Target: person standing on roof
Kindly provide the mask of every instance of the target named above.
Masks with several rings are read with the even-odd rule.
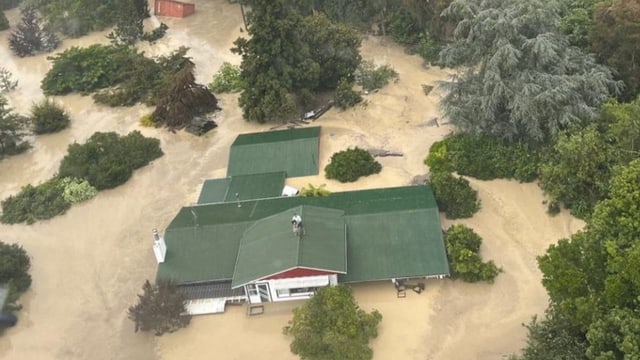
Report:
[[[293,227],[293,231],[296,235],[298,233],[298,229],[302,227],[302,220],[300,216],[296,213],[294,213],[294,214],[291,221]]]

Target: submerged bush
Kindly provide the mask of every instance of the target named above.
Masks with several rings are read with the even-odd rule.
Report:
[[[477,195],[477,191],[472,188],[467,180],[461,177],[456,177],[444,171],[431,172],[430,183],[433,189],[439,209],[439,210],[446,213],[446,217],[450,219],[469,218],[480,209],[480,202]]]
[[[479,252],[482,239],[471,229],[463,225],[453,225],[445,233],[445,240],[447,253],[452,272],[453,278],[459,278],[467,282],[472,282],[485,281],[492,283],[501,270],[497,267],[493,261],[483,262]]]
[[[240,67],[229,63],[228,62],[224,62],[216,74],[214,74],[212,82],[208,86],[209,90],[214,93],[233,93],[238,92],[242,89],[241,85],[240,76]]]
[[[69,126],[70,120],[68,114],[59,106],[50,99],[46,99],[41,102],[33,105],[31,111],[31,122],[33,126],[33,130],[35,134],[44,134],[57,132],[64,129]]]
[[[99,190],[112,188],[123,184],[131,177],[133,170],[144,166],[153,160],[163,155],[158,139],[144,137],[140,132],[134,131],[125,136],[121,136],[113,132],[105,133],[98,132],[94,134],[83,144],[76,143],[69,145],[68,153],[62,160],[59,171],[59,176],[82,179],[86,179],[94,187]]]
[[[5,15],[3,11],[0,10],[0,31],[4,30],[9,29],[10,25],[8,20]]]
[[[468,176],[483,180],[487,180],[499,178],[516,179],[522,182],[529,182],[536,179],[542,156],[542,150],[533,148],[523,143],[508,143],[502,140],[487,136],[480,136],[465,134],[456,134],[433,144],[425,161],[432,172],[444,171],[449,172],[456,172],[461,175]]]
[[[377,67],[372,62],[362,61],[355,73],[356,83],[361,86],[366,91],[372,91],[383,87],[388,84],[391,79],[395,79],[398,77],[398,73],[392,68],[387,65],[384,65]]]
[[[55,178],[36,186],[28,185],[24,186],[18,194],[10,196],[1,202],[2,210],[2,215],[0,219],[3,223],[13,224],[25,222],[31,224],[38,220],[48,219],[58,215],[63,214],[70,208],[71,204],[65,200],[63,196],[64,190],[64,185],[61,180]]]
[[[98,192],[96,188],[90,185],[88,181],[86,180],[74,178],[66,178],[60,179],[64,187],[63,194],[63,199],[71,204],[82,202],[90,199],[96,196]]]
[[[380,172],[382,168],[381,164],[375,160],[371,154],[367,151],[357,147],[338,152],[332,155],[330,162],[325,168],[325,174],[328,179],[336,179],[341,182],[353,182],[362,176],[366,176]]]
[[[341,79],[338,84],[335,94],[334,98],[334,102],[337,107],[343,110],[354,106],[359,103],[363,100],[359,93],[353,89],[354,83],[345,79]]]

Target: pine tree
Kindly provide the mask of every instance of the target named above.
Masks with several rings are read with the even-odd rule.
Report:
[[[45,26],[41,24],[36,8],[33,6],[28,6],[22,9],[22,16],[21,23],[17,25],[16,30],[11,33],[9,41],[10,47],[15,54],[20,57],[31,56],[39,52],[49,52],[55,49],[60,43],[59,38]]]
[[[179,329],[187,326],[190,322],[191,316],[182,315],[185,311],[185,296],[177,289],[176,285],[170,282],[163,282],[153,285],[147,280],[143,286],[143,294],[138,296],[139,300],[137,304],[129,308],[128,312],[128,316],[135,324],[135,331],[153,331],[157,337],[168,332],[173,332]]]
[[[508,139],[519,138],[542,141],[547,140],[560,131],[572,125],[593,120],[601,103],[620,90],[621,84],[613,81],[611,71],[607,68],[596,63],[593,57],[570,45],[566,36],[558,33],[556,26],[559,21],[559,4],[557,0],[493,0],[489,1],[469,0],[454,0],[443,14],[460,20],[455,31],[455,41],[441,52],[441,61],[447,66],[459,67],[463,69],[462,75],[450,85],[450,91],[442,103],[443,110],[452,123],[464,131],[493,135]]]
[[[196,116],[217,110],[217,100],[207,87],[201,84],[196,83],[193,71],[194,64],[189,60],[188,64],[169,79],[164,80],[168,84],[166,88],[160,96],[157,106],[152,115],[155,122],[162,124],[172,129],[180,129],[187,125]]]
[[[7,100],[0,94],[0,158],[6,155],[12,155],[20,153],[29,148],[29,144],[22,139],[27,133],[27,121],[21,116],[13,112],[11,108],[9,108]]]

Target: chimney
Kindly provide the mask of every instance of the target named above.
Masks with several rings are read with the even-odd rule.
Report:
[[[167,248],[165,243],[164,238],[159,236],[157,229],[154,228],[152,232],[153,232],[154,241],[153,246],[153,250],[158,264],[163,263],[165,260]]]

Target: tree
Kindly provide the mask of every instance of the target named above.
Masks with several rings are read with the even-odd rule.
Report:
[[[156,336],[160,336],[166,333],[170,333],[185,327],[190,323],[191,316],[183,315],[186,311],[185,303],[186,299],[184,294],[180,292],[174,283],[165,281],[161,281],[154,285],[147,280],[142,287],[143,294],[138,295],[138,303],[128,308],[128,316],[135,324],[135,331],[153,331]]]
[[[314,15],[304,18],[296,10],[296,2],[289,0],[268,1],[264,0],[250,0],[251,10],[248,16],[248,31],[250,39],[238,38],[232,51],[242,55],[242,63],[240,67],[240,80],[242,91],[239,100],[245,118],[249,121],[264,122],[290,116],[295,112],[297,96],[303,104],[320,91],[336,89],[340,79],[353,79],[355,71],[361,59],[358,51],[361,41],[355,30],[343,25],[333,24],[325,15]]]
[[[380,163],[376,161],[368,151],[356,147],[341,151],[333,154],[328,165],[325,168],[325,176],[329,179],[335,179],[341,182],[354,182],[360,177],[378,173],[381,171],[382,167]]]
[[[248,17],[248,32],[251,39],[238,38],[232,51],[242,56],[240,77],[243,88],[239,100],[245,120],[262,123],[292,114],[296,105],[290,93],[294,90],[314,88],[321,69],[311,57],[309,46],[303,42],[301,31],[303,26],[302,17],[293,9],[291,0],[253,0],[248,2],[251,7]]]
[[[166,91],[158,102],[157,106],[152,115],[154,122],[159,124],[163,124],[171,129],[180,129],[189,124],[194,117],[217,110],[217,100],[207,87],[196,83],[193,73],[193,66],[188,66],[177,73],[173,78],[173,84],[169,85]]]
[[[116,25],[114,30],[107,36],[114,45],[132,45],[138,41],[143,35],[143,20],[146,14],[148,18],[148,9],[141,8],[138,0],[135,3],[131,0],[115,0],[116,12]]]
[[[447,254],[452,271],[454,277],[459,278],[467,282],[472,282],[485,281],[492,283],[501,270],[495,265],[493,261],[483,262],[479,254],[480,246],[482,241],[481,237],[472,230],[464,225],[453,225],[445,233],[445,239]]]
[[[18,6],[20,2],[20,0],[0,0],[0,10],[8,10]]]
[[[383,317],[377,310],[367,313],[356,304],[351,289],[343,285],[319,288],[311,299],[293,311],[293,318],[284,329],[285,334],[292,336],[291,351],[303,359],[314,360],[339,359],[367,360],[372,358],[373,352],[368,345],[369,339],[377,337],[377,327]]]
[[[8,102],[4,96],[0,95],[0,158],[9,155],[14,155],[22,152],[29,148],[30,144],[22,139],[27,133],[27,122],[25,118],[13,112],[11,108],[8,107]]]
[[[351,27],[341,24],[334,24],[323,14],[304,17],[302,37],[303,42],[308,44],[311,58],[317,63],[320,68],[316,84],[308,90],[319,91],[336,89],[341,79],[353,81],[355,72],[361,61],[359,50],[361,43],[361,38]]]
[[[526,327],[528,331],[527,345],[524,349],[521,357],[511,356],[509,360],[547,360],[551,359],[560,360],[587,360],[586,354],[587,346],[587,342],[583,333],[574,327],[565,319],[555,311],[549,309],[541,321],[535,315],[532,320]]]
[[[591,125],[583,130],[573,133],[566,133],[558,136],[554,145],[554,152],[549,161],[543,164],[540,169],[540,186],[550,197],[552,206],[558,202],[560,202],[570,209],[574,215],[584,218],[590,214],[595,204],[606,196],[608,191],[612,158],[608,146],[595,125]]]
[[[69,37],[76,38],[84,35],[89,32],[102,30],[115,24],[117,17],[116,0],[35,0],[33,1],[43,15],[47,23],[51,26],[52,30],[58,31]]]
[[[60,43],[58,37],[45,26],[42,25],[34,6],[27,6],[22,9],[22,17],[21,22],[11,34],[9,40],[10,47],[15,54],[20,57],[31,56],[39,52],[49,52],[57,48]]]
[[[9,29],[10,25],[9,22],[4,13],[1,9],[0,12],[0,31],[2,31],[8,29]]]
[[[640,313],[636,310],[626,309],[613,309],[604,316],[593,323],[586,334],[589,344],[586,354],[589,359],[635,359],[640,358]]]
[[[591,38],[593,51],[597,54],[598,59],[615,70],[619,79],[623,80],[626,86],[622,95],[623,100],[633,100],[640,91],[640,47],[637,43],[640,39],[640,5],[637,1],[617,0],[605,0],[595,5],[594,20],[594,27]]]
[[[29,289],[32,280],[29,271],[31,263],[29,257],[24,249],[19,244],[8,244],[0,241],[0,284],[8,284],[9,289],[8,304],[12,304],[22,293]],[[4,310],[0,307],[0,311]]]
[[[572,46],[576,46],[586,51],[591,52],[591,37],[593,33],[594,22],[593,18],[594,8],[597,3],[602,0],[565,0],[560,5],[564,5],[561,11],[561,17],[559,25],[559,30],[568,37],[569,41]]]
[[[627,104],[620,104],[614,101],[609,102],[603,105],[596,123],[591,125],[584,129],[577,129],[561,134],[556,137],[553,151],[545,162],[540,168],[540,185],[551,198],[552,206],[556,201],[562,203],[571,210],[574,215],[581,217],[585,217],[589,215],[596,203],[608,196],[610,179],[613,169],[619,165],[625,165],[640,155],[640,100]]]
[[[48,98],[38,103],[33,105],[31,111],[31,118],[30,118],[35,134],[42,134],[58,132],[68,127],[70,123],[69,117],[65,110]]]
[[[444,112],[453,124],[466,132],[487,134],[509,139],[523,139],[540,141],[550,140],[552,136],[574,124],[581,124],[594,118],[601,103],[610,95],[618,92],[622,84],[614,82],[610,71],[605,67],[597,64],[592,57],[569,45],[566,36],[557,33],[556,25],[559,20],[558,0],[536,0],[526,1],[516,0],[494,1],[454,0],[443,14],[460,20],[455,30],[455,41],[441,52],[441,61],[444,65],[463,68],[463,74],[449,85],[450,90],[441,103]]]
[[[137,16],[137,17],[141,19],[145,19],[150,17],[150,12],[147,0],[134,0],[133,2],[136,10]]]

